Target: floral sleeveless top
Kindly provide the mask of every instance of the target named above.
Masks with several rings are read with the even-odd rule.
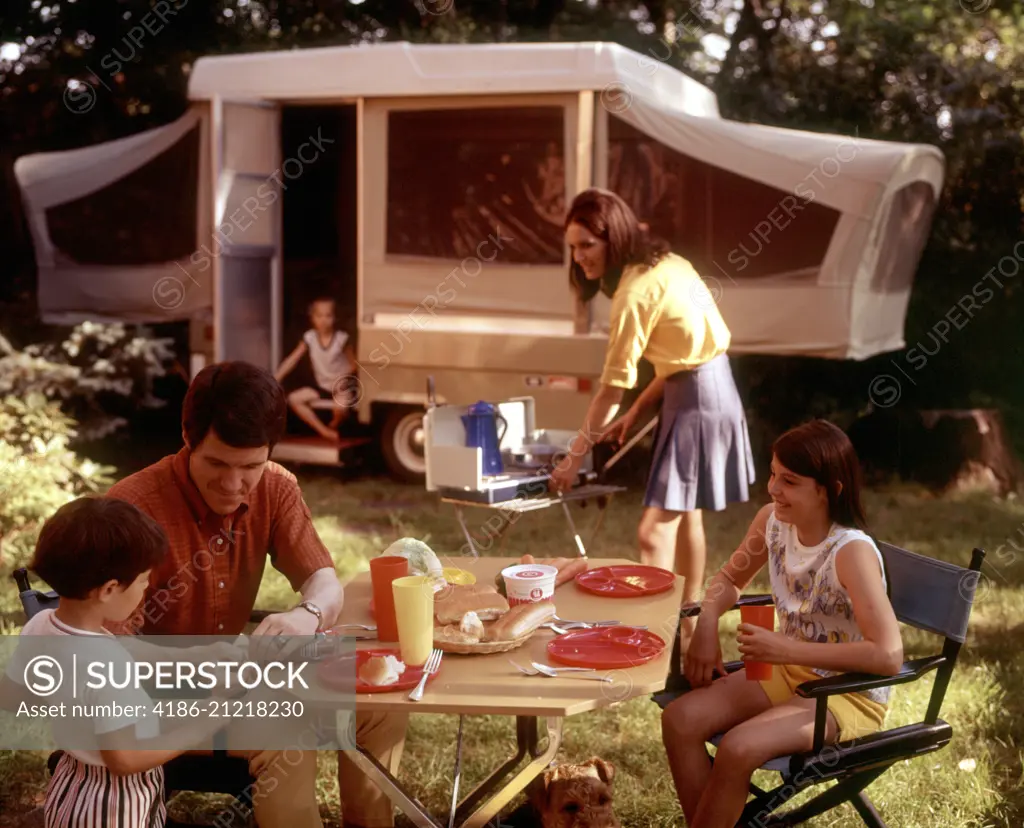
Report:
[[[848,593],[839,580],[835,565],[836,552],[854,539],[866,541],[874,550],[882,567],[883,585],[885,580],[881,554],[874,542],[866,533],[834,523],[824,541],[812,547],[800,545],[795,526],[777,521],[773,511],[767,520],[766,533],[771,585],[779,623],[779,631],[791,638],[811,643],[845,643],[863,640],[863,636],[856,622]],[[862,695],[880,704],[888,704],[891,687],[862,691]],[[814,673],[823,677],[836,676],[836,672],[812,667]]]

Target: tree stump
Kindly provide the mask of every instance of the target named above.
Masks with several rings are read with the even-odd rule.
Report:
[[[896,474],[906,480],[918,482],[940,494],[955,491],[982,490],[1004,497],[1019,490],[1021,467],[1013,452],[1001,414],[994,409],[953,409],[949,410],[897,411],[876,411],[854,423],[848,432],[869,478]]]

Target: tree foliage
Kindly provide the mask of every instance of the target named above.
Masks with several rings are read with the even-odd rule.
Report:
[[[420,42],[615,41],[687,72],[716,90],[723,116],[743,121],[939,146],[947,159],[947,180],[915,286],[908,324],[908,346],[918,342],[1022,237],[1024,39],[1024,1],[1015,0],[512,0],[215,0],[82,0],[51,5],[21,3],[0,22],[0,43],[22,44],[23,54],[0,64],[0,83],[5,141],[0,160],[10,194],[16,193],[9,168],[17,154],[70,147],[118,137],[170,121],[182,113],[190,68],[202,54],[403,40]],[[1006,361],[1019,357],[1022,303],[1019,279],[1007,283],[1004,297],[984,309],[985,319],[962,332],[907,392],[922,405],[957,405],[980,399],[1024,403],[1024,389],[1005,375]],[[15,198],[0,219],[6,249],[16,251],[3,264],[23,298],[31,298],[31,248]],[[849,376],[878,370],[876,359],[863,366],[829,365],[827,376],[846,372],[835,393],[854,388],[863,400],[865,384]],[[88,84],[96,91],[95,104],[82,112],[83,87],[69,89],[70,83]],[[789,366],[789,377],[814,380]]]

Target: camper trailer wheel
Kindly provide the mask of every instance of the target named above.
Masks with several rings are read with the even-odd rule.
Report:
[[[380,444],[384,459],[390,473],[396,478],[405,482],[421,484],[425,481],[426,466],[424,450],[423,408],[405,407],[395,407],[389,411],[383,423]]]

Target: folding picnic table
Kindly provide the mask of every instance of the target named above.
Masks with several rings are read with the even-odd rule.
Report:
[[[482,828],[554,760],[560,747],[565,718],[658,692],[665,687],[682,596],[682,580],[678,575],[672,589],[656,595],[633,598],[609,598],[588,594],[571,582],[558,588],[553,599],[559,616],[576,620],[618,620],[626,625],[645,625],[667,644],[661,655],[640,666],[603,673],[613,678],[613,683],[521,675],[509,662],[510,658],[523,665],[533,661],[551,663],[545,648],[556,633],[542,627],[524,646],[510,652],[486,655],[445,654],[438,675],[429,682],[421,702],[408,701],[408,691],[358,695],[356,710],[418,714],[452,714],[460,716],[450,812],[442,823],[432,816],[403,784],[362,748],[351,752],[353,759],[407,817],[419,828]],[[457,799],[463,756],[462,729],[464,716],[508,715],[516,718],[516,752],[463,799]],[[346,585],[346,600],[339,624],[373,623],[368,607],[372,592],[369,573],[362,573]],[[473,572],[479,582],[490,582],[506,566],[519,562],[516,558],[458,558],[442,561]],[[313,681],[309,689],[296,692],[308,707],[325,710],[337,705],[338,693]],[[635,563],[624,559],[599,559],[591,567]],[[361,641],[358,648],[381,648],[378,641]],[[542,748],[539,727],[548,736]]]

